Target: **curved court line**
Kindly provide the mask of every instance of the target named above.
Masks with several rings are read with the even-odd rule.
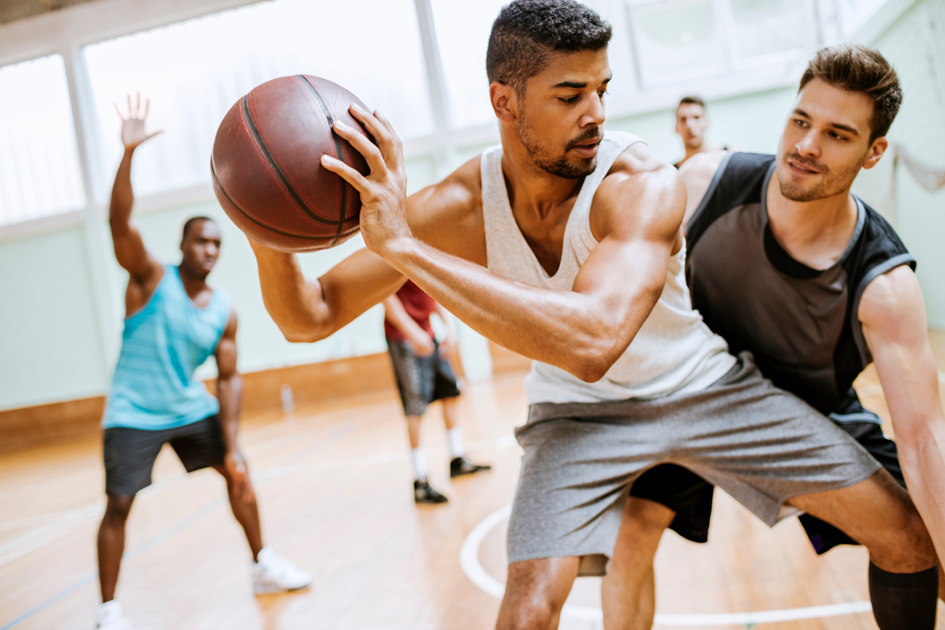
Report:
[[[870,602],[864,601],[790,609],[737,613],[671,614],[656,613],[654,623],[667,626],[717,626],[737,624],[754,624],[818,618],[868,612],[872,610]],[[478,559],[479,548],[486,535],[499,523],[510,516],[512,505],[506,505],[486,517],[468,534],[461,547],[460,558],[461,566],[468,579],[484,592],[501,599],[504,593],[504,585],[484,570]],[[598,621],[602,620],[602,611],[598,608],[565,604],[562,614],[577,618]]]

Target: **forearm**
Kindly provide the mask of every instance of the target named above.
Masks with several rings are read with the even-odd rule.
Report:
[[[443,306],[479,333],[508,348],[530,358],[557,366],[586,381],[598,380],[625,350],[660,294],[642,296],[637,308],[628,310],[626,302],[616,303],[577,291],[563,291],[540,288],[498,277],[480,266],[448,255],[415,239],[399,239],[384,258]]]
[[[131,167],[134,148],[126,148],[117,171],[112,190],[109,208],[109,222],[113,232],[120,232],[128,228],[134,199],[131,177]]]
[[[219,416],[226,451],[229,453],[238,451],[237,440],[238,427],[242,401],[243,387],[242,377],[239,373],[225,378],[219,378],[217,384],[217,393],[220,407]]]
[[[306,279],[295,255],[274,250],[250,240],[257,262],[264,303],[271,317],[290,342],[314,342],[333,334],[398,289],[405,280],[402,275],[367,250],[359,250],[334,267],[327,273],[316,280]]]
[[[910,494],[931,536],[940,558],[945,559],[945,419],[937,417],[937,421],[926,423],[925,430],[919,431],[911,438],[906,440],[897,439],[900,460]]]
[[[397,296],[390,296],[383,301],[385,312],[385,320],[407,337],[411,339],[416,338],[420,335],[428,336],[427,334],[417,322],[409,315]]]

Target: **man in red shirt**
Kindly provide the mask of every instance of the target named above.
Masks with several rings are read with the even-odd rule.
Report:
[[[466,460],[459,428],[456,424],[456,404],[460,391],[447,358],[455,344],[455,329],[452,318],[446,310],[412,282],[408,280],[396,294],[384,300],[385,314],[385,334],[406,418],[415,478],[414,485],[414,502],[439,504],[449,500],[431,487],[428,480],[425,455],[420,443],[420,422],[428,404],[440,399],[451,453],[450,476],[455,477],[490,469],[492,466],[475,464]],[[445,325],[446,333],[441,343],[436,341],[430,318],[435,312]]]

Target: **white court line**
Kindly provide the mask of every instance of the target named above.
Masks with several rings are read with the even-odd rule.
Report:
[[[830,617],[872,611],[871,604],[863,601],[820,606],[790,609],[736,613],[674,614],[656,614],[654,623],[667,626],[696,626],[701,627],[740,624],[753,624]],[[461,566],[468,579],[484,592],[501,600],[504,593],[504,585],[484,570],[478,559],[480,545],[487,534],[502,521],[508,518],[511,512],[511,505],[506,505],[491,514],[473,528],[464,541],[460,553]],[[598,608],[565,604],[562,614],[579,619],[602,621],[602,611]]]

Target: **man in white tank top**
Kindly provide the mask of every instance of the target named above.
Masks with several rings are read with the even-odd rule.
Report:
[[[688,466],[733,495],[767,523],[775,523],[784,502],[833,521],[864,541],[874,561],[886,571],[912,573],[936,567],[934,550],[915,511],[864,450],[843,432],[813,430],[825,418],[762,380],[749,357],[733,358],[692,309],[683,276],[684,242],[681,225],[687,197],[675,171],[632,135],[603,132],[605,94],[611,75],[606,49],[612,30],[596,13],[572,0],[516,0],[503,8],[492,29],[487,56],[491,103],[499,123],[502,145],[467,162],[440,182],[407,197],[401,143],[387,119],[352,106],[352,112],[377,143],[337,122],[334,130],[365,156],[371,173],[365,177],[327,155],[320,163],[358,188],[362,200],[361,231],[368,249],[356,252],[316,280],[306,280],[295,257],[253,242],[266,307],[288,340],[308,343],[328,336],[395,291],[406,277],[481,334],[536,361],[527,384],[530,420],[515,433],[525,452],[509,531],[509,572],[498,628],[554,628],[575,576],[605,574],[623,521],[628,488],[643,471],[666,460]],[[604,580],[605,627],[620,628],[630,616],[620,605],[620,574]],[[925,593],[901,607],[929,608]]]

